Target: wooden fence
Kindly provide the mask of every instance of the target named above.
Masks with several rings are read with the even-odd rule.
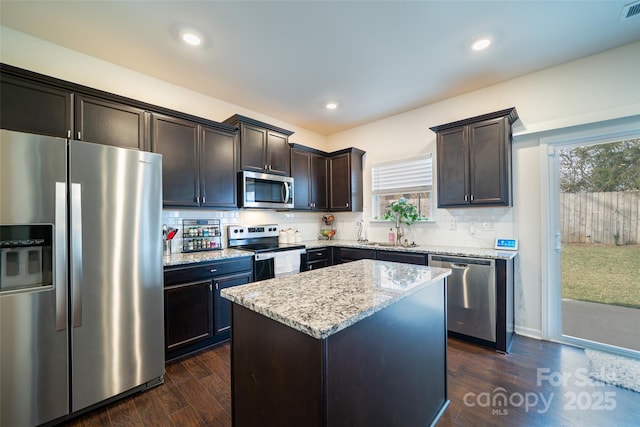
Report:
[[[640,190],[623,192],[571,193],[561,193],[560,199],[561,205],[561,223],[563,240],[570,243],[616,244],[625,245],[637,245],[639,241],[640,229]]]

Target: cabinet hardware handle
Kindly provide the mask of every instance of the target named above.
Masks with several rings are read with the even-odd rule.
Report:
[[[464,199],[465,202],[468,201],[468,195],[466,195],[465,194]]]
[[[347,203],[344,205],[348,208],[349,207],[349,203]]]
[[[209,286],[209,290],[212,291],[212,285],[210,282]]]
[[[219,290],[219,285],[216,281],[215,283],[215,286],[216,290]]]
[[[473,201],[474,200],[474,196],[473,193],[470,197],[470,200]]]
[[[80,140],[81,140],[81,133],[79,130],[77,133],[77,139]]]
[[[204,196],[202,196],[201,201],[202,204],[206,203],[206,197]]]
[[[210,272],[213,273],[217,272],[217,269],[211,269]]]
[[[194,201],[197,203],[199,203],[199,196],[195,196],[197,197],[194,197]]]
[[[69,131],[68,129],[67,134],[67,138],[68,138],[70,139],[72,134],[70,129]]]

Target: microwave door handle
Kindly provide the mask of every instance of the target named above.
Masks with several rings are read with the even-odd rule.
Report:
[[[286,203],[288,202],[289,197],[290,193],[289,184],[286,182],[284,182],[284,195],[283,202]]]

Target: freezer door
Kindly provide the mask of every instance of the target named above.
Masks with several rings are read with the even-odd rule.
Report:
[[[69,390],[66,268],[66,140],[2,130],[0,136],[0,426],[35,426],[65,415],[69,410]]]
[[[163,276],[161,232],[162,202],[161,155],[76,141],[70,141],[69,147],[70,189],[70,273],[71,288],[72,408],[74,412],[163,376],[164,370],[163,332]]]

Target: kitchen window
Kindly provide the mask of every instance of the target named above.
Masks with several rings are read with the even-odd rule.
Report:
[[[432,205],[432,177],[433,173],[432,162],[432,153],[426,155],[382,163],[372,166],[372,205],[373,209],[372,216],[373,220],[382,220],[388,204],[401,198],[405,198],[407,202],[416,206],[420,217],[419,221],[426,221],[431,219]]]

